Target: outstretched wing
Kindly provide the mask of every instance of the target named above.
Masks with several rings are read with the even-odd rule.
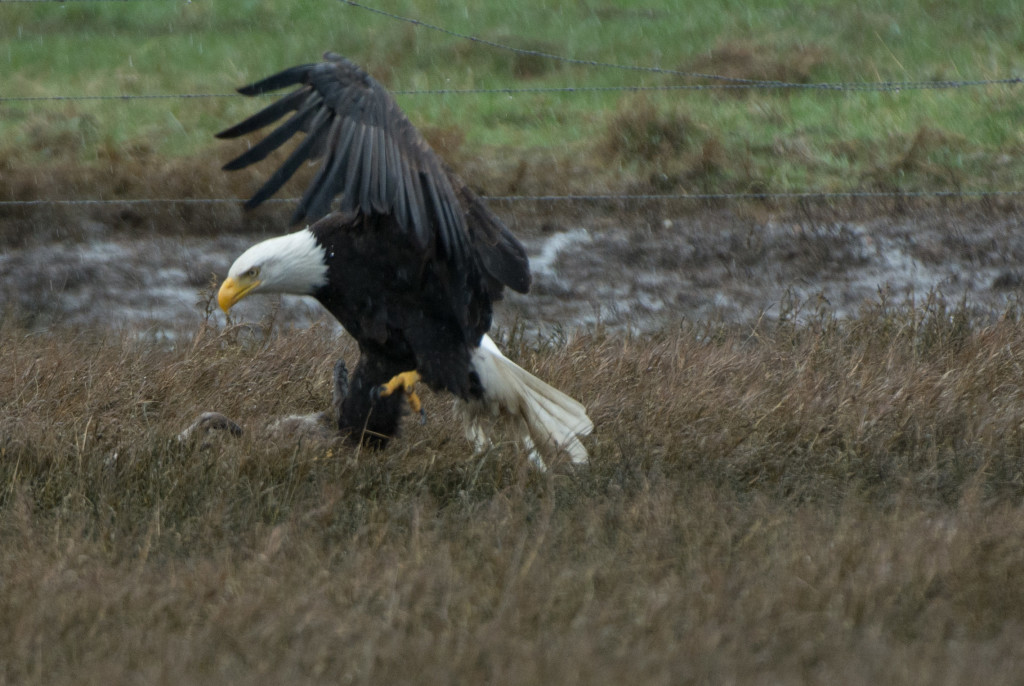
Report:
[[[296,66],[240,89],[241,94],[253,96],[295,85],[300,87],[242,122],[217,134],[218,138],[234,138],[262,129],[291,112],[291,116],[246,152],[224,165],[225,170],[238,170],[263,159],[301,130],[306,136],[281,166],[245,205],[254,208],[277,192],[304,162],[321,159],[321,167],[297,207],[291,222],[312,222],[330,212],[333,199],[338,196],[341,210],[394,215],[400,228],[420,251],[439,246],[448,257],[460,262],[471,251],[464,213],[446,167],[399,108],[391,94],[356,64],[336,54],[326,52],[324,62]]]

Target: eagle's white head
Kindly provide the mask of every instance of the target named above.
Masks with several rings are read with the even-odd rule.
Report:
[[[318,289],[326,284],[328,270],[325,252],[308,227],[297,232],[269,239],[253,246],[244,252],[232,265],[218,293],[218,304],[225,313],[240,300],[251,293],[275,293],[295,295],[312,295]]]

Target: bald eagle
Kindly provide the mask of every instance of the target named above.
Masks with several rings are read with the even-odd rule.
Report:
[[[435,391],[447,391],[456,396],[468,438],[479,451],[489,446],[494,420],[510,422],[533,463],[544,468],[542,456],[562,451],[578,464],[589,457],[578,437],[591,433],[593,425],[583,405],[507,360],[490,337],[494,301],[501,299],[504,287],[526,293],[531,282],[525,247],[428,145],[387,90],[352,61],[328,52],[322,62],[293,67],[238,90],[249,97],[293,86],[297,88],[239,124],[217,134],[222,139],[250,134],[292,113],[287,120],[223,168],[234,171],[260,161],[301,130],[306,136],[245,206],[251,209],[275,194],[304,162],[321,159],[320,168],[296,207],[292,224],[311,222],[304,229],[255,244],[233,263],[217,297],[223,311],[254,292],[308,295],[318,300],[357,341],[361,355],[339,417],[339,429],[374,437],[379,445],[396,434],[403,411],[403,397],[415,412],[421,404],[413,388],[419,380]]]

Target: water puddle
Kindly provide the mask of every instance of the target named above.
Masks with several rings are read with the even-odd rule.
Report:
[[[1019,224],[1013,219],[960,231],[955,224],[922,226],[881,221],[862,225],[834,225],[809,229],[798,224],[712,225],[689,219],[642,229],[635,227],[572,228],[525,239],[535,279],[530,295],[510,293],[497,309],[499,326],[518,321],[541,332],[596,326],[646,332],[687,320],[753,321],[763,316],[776,317],[785,300],[824,301],[839,316],[851,315],[885,288],[892,298],[923,298],[931,291],[997,315],[1016,298],[1024,254]],[[236,256],[259,238],[240,236],[98,240],[74,244],[56,243],[9,251],[0,256],[0,297],[33,326],[43,328],[58,322],[72,325],[126,327],[169,338],[197,327],[204,317],[225,318],[211,303],[212,284],[220,279]],[[283,326],[305,326],[325,316],[318,304],[307,298],[251,298],[233,310],[233,319],[257,321],[270,315]]]

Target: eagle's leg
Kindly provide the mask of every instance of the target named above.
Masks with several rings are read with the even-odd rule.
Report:
[[[349,394],[349,375],[344,359],[339,359],[335,364],[333,372],[332,397],[332,413],[335,423],[340,426],[343,419],[343,412],[346,400]]]
[[[335,366],[334,390],[335,404],[340,400],[340,408],[336,409],[339,431],[373,448],[384,448],[392,438],[398,434],[404,408],[401,397],[380,398],[377,391],[384,382],[409,365],[406,361],[396,362],[369,352],[363,352],[355,369],[351,376],[345,374],[343,366]]]
[[[398,374],[393,377],[386,383],[376,388],[375,391],[378,397],[387,397],[401,389],[405,394],[411,410],[420,415],[421,422],[425,423],[425,413],[420,399],[414,389],[415,384],[422,379],[418,371],[413,370]]]

